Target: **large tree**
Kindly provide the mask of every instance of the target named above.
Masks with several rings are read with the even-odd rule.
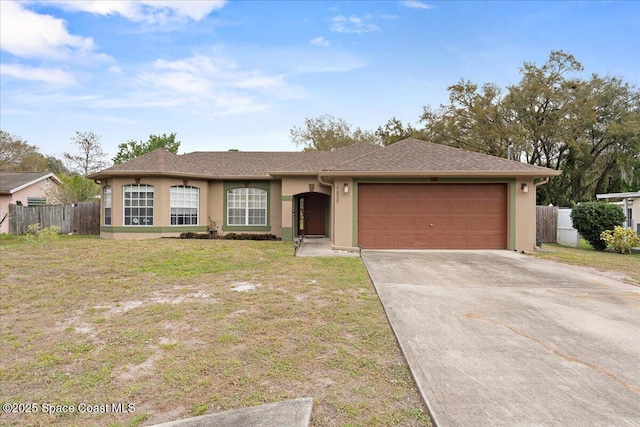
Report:
[[[76,136],[71,139],[78,148],[79,154],[64,153],[64,157],[69,163],[71,170],[84,176],[103,169],[108,165],[105,159],[106,155],[103,151],[100,141],[100,137],[91,131],[85,132],[80,132],[76,131]]]
[[[172,133],[168,135],[164,134],[160,135],[151,134],[146,142],[144,141],[140,141],[130,140],[125,143],[119,144],[117,155],[112,159],[113,163],[117,165],[157,149],[162,148],[175,154],[178,152],[181,142],[175,140],[176,136],[176,133]]]
[[[392,119],[388,120],[386,124],[377,128],[375,134],[381,141],[382,145],[387,146],[407,138],[423,139],[424,135],[420,131],[416,129],[409,123],[405,126],[402,121],[394,117]]]
[[[570,205],[575,202],[593,199],[596,193],[620,191],[637,179],[637,168],[640,164],[640,94],[636,88],[618,78],[593,75],[588,78],[581,77],[582,66],[572,55],[556,50],[542,66],[526,62],[521,69],[522,80],[517,84],[507,87],[505,91],[493,84],[486,84],[481,87],[465,80],[448,88],[450,95],[449,103],[436,110],[426,106],[420,120],[425,124],[424,137],[431,141],[530,163],[562,171],[561,175],[538,189],[538,204]]]
[[[432,142],[444,144],[501,157],[516,157],[521,148],[510,134],[506,128],[511,118],[511,114],[504,104],[504,96],[501,88],[494,84],[488,83],[480,87],[469,81],[462,80],[448,88],[449,94],[449,104],[440,106],[439,110],[434,110],[430,107],[425,107],[420,120],[426,124],[424,132],[424,138]]]
[[[301,146],[307,151],[330,151],[342,147],[361,142],[364,143],[381,144],[380,138],[371,132],[362,130],[358,127],[354,128],[343,119],[328,115],[323,115],[313,118],[305,118],[305,127],[300,127],[294,126],[290,131],[290,136],[292,140],[297,146]]]
[[[0,171],[11,172],[41,172],[47,170],[47,159],[39,152],[37,147],[29,144],[19,136],[13,135],[8,132],[0,130]]]

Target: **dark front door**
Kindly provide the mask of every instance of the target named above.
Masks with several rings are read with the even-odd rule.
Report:
[[[300,214],[302,219],[301,224],[300,234],[307,235],[325,235],[325,201],[326,197],[322,194],[318,193],[308,193],[300,197]]]

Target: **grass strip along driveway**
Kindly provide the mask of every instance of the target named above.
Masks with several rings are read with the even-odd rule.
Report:
[[[556,244],[544,244],[543,248],[550,252],[532,252],[533,256],[540,258],[573,265],[591,268],[598,272],[603,273],[610,277],[636,285],[640,285],[640,254],[622,254],[616,253],[610,250],[604,251],[596,251],[589,245],[583,241],[579,248],[566,247]]]
[[[0,246],[0,398],[1,404],[36,404],[37,413],[0,413],[0,425],[113,426],[147,425],[186,417],[307,396],[314,397],[313,422],[314,426],[377,425],[425,426],[431,424],[364,267],[358,258],[293,258],[291,243],[163,239],[144,241],[112,241],[93,238],[65,237],[49,243],[30,243],[21,238],[3,239]],[[43,413],[72,408],[74,412]]]

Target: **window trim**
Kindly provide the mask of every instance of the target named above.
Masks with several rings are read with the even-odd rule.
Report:
[[[155,186],[148,184],[135,184],[126,184],[122,186],[123,214],[122,221],[123,227],[153,227],[155,222]],[[139,208],[139,206],[126,206],[125,197],[127,187],[138,187],[138,189],[143,186],[147,188],[151,188],[153,195],[153,203],[150,208],[152,208],[151,223],[143,224],[126,224],[126,208]],[[145,210],[149,208],[148,206],[144,206]],[[140,217],[139,215],[134,217]],[[132,215],[131,218],[134,218]]]
[[[170,186],[169,197],[169,224],[171,227],[198,226],[200,223],[200,197],[199,199],[200,192],[200,188],[194,186],[177,184]],[[178,206],[172,206],[172,194],[171,190],[174,188],[180,188],[184,189],[187,188],[196,190],[197,194],[196,220],[196,224],[172,224],[172,209],[177,208],[188,209],[192,209],[192,207]]]
[[[104,220],[103,218],[104,225],[108,226],[112,225],[113,217],[113,191],[111,185],[105,185],[103,188],[103,210]],[[107,208],[109,210],[109,214],[107,217]],[[108,223],[107,221],[108,218]]]
[[[271,231],[270,219],[271,211],[271,186],[269,181],[256,181],[248,182],[228,181],[223,183],[223,213],[223,222],[222,231],[239,232],[237,231],[250,232],[262,232]],[[228,225],[228,191],[236,188],[256,188],[266,191],[267,196],[266,213],[266,225]]]

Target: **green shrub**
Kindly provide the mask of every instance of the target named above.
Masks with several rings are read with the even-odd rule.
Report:
[[[615,226],[621,226],[625,219],[624,211],[618,206],[602,202],[585,202],[577,205],[572,209],[571,218],[573,222],[573,227],[592,245],[595,250],[602,251],[607,248],[607,243],[601,238],[601,234],[607,230],[613,230]]]
[[[614,248],[618,253],[630,253],[632,248],[636,246],[640,246],[640,237],[632,230],[617,226],[612,230],[607,230],[601,233],[601,239]]]
[[[184,232],[180,234],[179,238],[182,239],[209,239],[213,238],[211,235],[192,232]]]
[[[44,245],[47,245],[54,240],[58,239],[60,235],[61,231],[60,227],[56,226],[52,226],[40,229],[40,223],[29,224],[25,238],[29,241],[34,242],[38,242]]]
[[[180,234],[179,239],[212,239],[235,240],[264,240],[273,241],[280,240],[278,237],[272,234],[265,234],[243,233],[229,233],[225,235],[207,234],[198,233],[190,232],[185,232]]]
[[[265,234],[243,233],[229,233],[223,236],[219,236],[218,238],[229,240],[268,240],[270,241],[279,240],[275,235],[271,234]]]

